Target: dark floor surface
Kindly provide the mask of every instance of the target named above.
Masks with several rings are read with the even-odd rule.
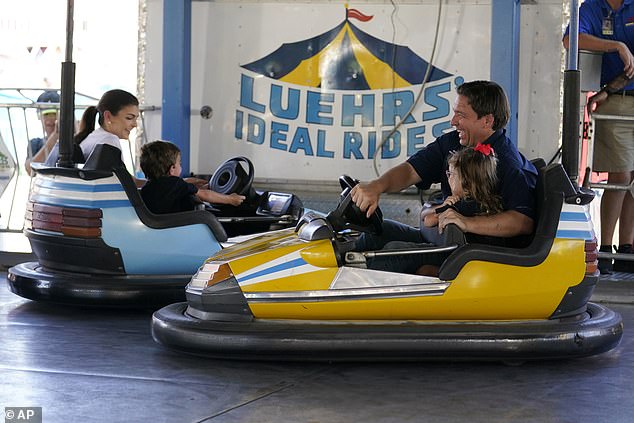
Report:
[[[625,326],[624,338],[618,348],[599,356],[575,360],[532,362],[519,366],[509,366],[499,363],[438,363],[377,364],[371,363],[315,364],[246,362],[207,359],[170,352],[153,341],[150,334],[151,311],[83,309],[41,304],[25,300],[8,292],[5,271],[0,276],[0,413],[7,407],[42,406],[44,422],[460,422],[633,422],[634,413],[634,304],[613,304],[609,306],[622,314]]]

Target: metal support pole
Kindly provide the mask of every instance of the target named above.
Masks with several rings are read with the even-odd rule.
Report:
[[[578,44],[579,22],[579,5],[577,0],[571,0],[570,5],[570,13],[569,36],[569,50],[567,70],[578,70]]]
[[[572,182],[576,185],[578,181],[579,153],[579,145],[580,87],[580,73],[577,69],[578,55],[578,0],[571,0],[568,60],[567,68],[564,74],[563,124],[562,127],[562,164]]]
[[[609,190],[624,191],[629,192],[634,198],[634,181],[630,182],[629,185],[625,184],[595,183],[590,183],[590,176],[591,168],[589,165],[586,169],[586,175],[584,178],[584,186],[588,188]],[[592,127],[594,127],[593,123],[597,120],[628,121],[634,121],[634,116],[630,116],[606,114],[602,114],[592,113],[591,116]],[[593,156],[591,149],[590,151],[588,161],[590,164]],[[592,144],[588,149],[595,148]],[[590,139],[594,140],[594,133]]]
[[[191,91],[191,18],[192,0],[163,0],[164,21],[163,32],[163,54],[162,117],[162,138],[176,144],[181,150],[182,169],[183,175],[188,176],[190,171],[190,137]]]
[[[633,254],[613,253],[603,252],[599,252],[598,254],[598,258],[612,259],[630,261],[634,261],[634,256]]]
[[[588,187],[595,189],[599,189],[619,191],[625,191],[630,193],[634,198],[634,180],[628,185],[624,185],[604,183],[605,184],[597,183],[590,183]]]
[[[74,0],[67,0],[66,50],[65,60],[62,64],[61,81],[61,96],[59,124],[60,124],[59,155],[57,165],[60,167],[73,167],[72,154],[73,156],[74,118],[75,74],[75,65],[72,61],[73,39],[73,34],[74,22],[73,18],[74,10]]]
[[[519,89],[519,52],[521,27],[520,22],[521,9],[520,0],[492,0],[491,60],[491,79],[503,87],[507,95],[511,113],[506,129],[509,137],[514,144],[518,145],[518,111]]]

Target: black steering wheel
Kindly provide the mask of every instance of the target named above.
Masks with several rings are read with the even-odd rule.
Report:
[[[366,215],[353,201],[350,193],[353,187],[360,182],[347,175],[341,175],[339,181],[342,189],[340,202],[336,209],[328,215],[328,219],[335,229],[339,230],[348,228],[378,234],[382,232],[383,215],[379,206],[369,218]]]
[[[254,177],[254,167],[251,161],[247,158],[243,156],[239,156],[228,159],[217,168],[209,182],[209,189],[222,194],[229,194],[236,193],[240,195],[244,195],[248,197],[251,194]],[[240,162],[246,163],[248,171],[245,171]]]

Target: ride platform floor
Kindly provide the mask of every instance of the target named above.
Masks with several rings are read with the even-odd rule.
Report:
[[[359,363],[320,363],[251,362],[208,359],[171,352],[153,341],[150,334],[150,310],[85,309],[42,304],[22,299],[7,289],[6,271],[0,274],[0,413],[7,407],[42,407],[43,422],[425,422],[612,422],[634,422],[634,303],[608,305],[623,316],[625,330],[622,342],[616,349],[598,356],[573,360],[530,362],[515,367],[495,362]]]

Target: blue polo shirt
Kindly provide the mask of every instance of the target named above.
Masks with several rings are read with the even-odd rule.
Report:
[[[579,32],[595,36],[600,38],[624,42],[634,54],[634,0],[624,0],[622,6],[614,12],[606,0],[587,0],[580,5],[579,14]],[[617,51],[603,53],[601,77],[601,85],[604,85],[623,73],[624,65]],[[612,29],[612,34],[609,34],[603,29],[607,20]],[[628,90],[634,89],[634,82],[632,82],[623,89]],[[570,31],[568,27],[566,34]]]
[[[517,211],[531,218],[535,218],[535,205],[534,190],[537,179],[537,171],[533,164],[524,157],[506,135],[505,130],[500,128],[483,143],[491,145],[498,159],[497,172],[499,183],[498,192],[502,199],[504,209]],[[417,186],[422,189],[428,189],[432,183],[440,183],[442,191],[445,197],[452,193],[446,175],[448,155],[465,147],[460,144],[457,130],[443,135],[410,157],[407,161],[415,170],[421,179]]]

